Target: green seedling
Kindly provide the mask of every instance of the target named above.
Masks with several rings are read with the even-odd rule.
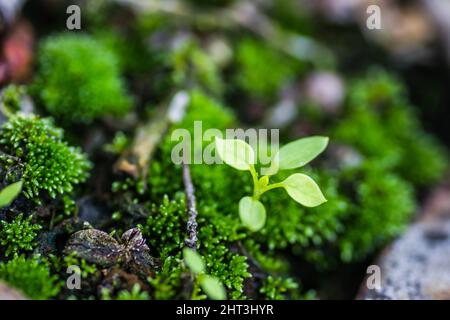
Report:
[[[324,151],[328,144],[329,139],[327,137],[313,136],[294,141],[280,148],[271,161],[270,166],[263,176],[259,177],[258,173],[255,168],[256,160],[255,153],[252,147],[243,140],[235,139],[223,139],[216,137],[216,149],[221,159],[228,165],[238,170],[249,171],[253,180],[253,195],[243,197],[239,203],[239,213],[242,223],[250,230],[256,232],[264,227],[266,219],[266,211],[264,206],[260,201],[260,197],[267,191],[277,188],[284,188],[292,199],[306,207],[315,207],[320,205],[327,201],[318,186],[313,179],[306,175],[301,173],[294,173],[284,180],[280,182],[269,184],[269,178],[281,170],[288,170],[303,167]]]

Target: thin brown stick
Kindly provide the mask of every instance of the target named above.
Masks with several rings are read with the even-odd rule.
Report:
[[[134,138],[129,148],[123,153],[114,166],[115,171],[127,173],[137,179],[141,179],[145,182],[148,173],[149,165],[153,155],[171,124],[178,122],[182,119],[186,110],[189,100],[188,94],[184,91],[180,91],[174,95],[171,101],[160,108],[150,120],[137,128]]]
[[[186,199],[187,211],[188,215],[187,230],[188,238],[185,239],[185,245],[191,249],[196,251],[197,237],[197,230],[198,224],[196,220],[197,214],[195,193],[195,189],[192,182],[189,165],[185,163],[182,164],[183,172],[183,180],[185,188]]]

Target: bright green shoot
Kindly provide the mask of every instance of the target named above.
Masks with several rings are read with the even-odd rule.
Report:
[[[260,197],[267,191],[277,188],[284,188],[292,199],[306,207],[315,207],[320,205],[327,201],[315,181],[307,175],[299,173],[294,173],[284,180],[280,182],[269,184],[269,178],[281,170],[288,170],[303,167],[324,151],[328,144],[329,139],[327,137],[313,136],[294,141],[280,148],[271,160],[270,167],[265,171],[266,175],[259,176],[257,170],[255,169],[256,159],[255,153],[252,147],[242,140],[236,139],[222,139],[216,136],[216,150],[221,159],[228,165],[238,170],[249,171],[253,180],[253,195],[243,197],[239,203],[239,214],[242,222],[250,231],[258,231],[264,227],[266,219],[266,211],[264,206],[260,201]]]

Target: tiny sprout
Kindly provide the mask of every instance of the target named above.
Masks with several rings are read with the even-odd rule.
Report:
[[[320,205],[327,201],[320,189],[313,179],[306,175],[299,173],[295,173],[291,175],[283,181],[271,184],[269,182],[269,178],[274,175],[280,170],[288,170],[303,167],[324,151],[328,144],[328,137],[314,136],[296,140],[284,146],[275,154],[265,175],[260,178],[255,168],[255,153],[251,146],[242,140],[234,139],[222,139],[217,136],[215,144],[218,155],[228,165],[236,169],[244,171],[249,171],[253,179],[253,195],[243,197],[239,203],[239,215],[243,224],[250,230],[254,232],[258,231],[264,227],[266,219],[266,211],[264,206],[259,200],[262,194],[270,190],[277,188],[284,188],[290,197],[297,202],[307,207],[315,207]]]
[[[189,248],[185,247],[183,250],[183,257],[185,263],[191,271],[196,277],[196,284],[198,283],[210,299],[217,300],[222,300],[226,299],[226,292],[224,287],[222,283],[215,277],[209,275],[205,273],[205,264],[202,257],[195,251]]]

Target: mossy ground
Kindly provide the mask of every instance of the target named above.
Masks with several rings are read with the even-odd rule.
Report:
[[[187,203],[181,165],[175,165],[170,156],[177,141],[170,140],[175,129],[186,129],[194,135],[194,121],[202,121],[203,130],[263,126],[263,115],[285,97],[288,88],[297,88],[307,74],[328,63],[294,57],[276,43],[234,27],[222,29],[213,22],[172,21],[161,13],[133,15],[118,27],[114,18],[125,18],[120,6],[103,4],[101,13],[86,10],[88,29],[74,33],[60,33],[58,28],[39,39],[34,78],[24,86],[9,86],[2,94],[2,114],[6,115],[0,130],[0,182],[3,187],[21,179],[24,183],[23,191],[11,205],[0,210],[0,278],[35,299],[208,299],[183,261],[182,252],[187,236]],[[197,250],[205,261],[207,273],[222,281],[229,299],[308,299],[334,296],[332,281],[350,270],[360,272],[351,280],[359,282],[362,271],[359,264],[371,258],[387,243],[401,233],[415,214],[419,194],[440,180],[448,165],[445,147],[423,128],[418,111],[411,103],[403,80],[392,72],[363,66],[362,71],[342,79],[347,85],[345,98],[337,113],[330,114],[311,103],[295,101],[297,112],[290,123],[281,128],[282,145],[307,133],[330,136],[331,145],[325,154],[301,170],[315,178],[329,202],[315,208],[306,208],[293,201],[282,189],[261,196],[268,214],[264,229],[252,233],[242,225],[238,213],[239,200],[253,191],[250,174],[220,164],[193,164],[189,167],[195,191],[197,211]],[[78,231],[93,228],[105,231],[114,243],[125,231],[138,227],[158,265],[146,277],[120,262],[106,267],[64,251],[68,239]],[[146,175],[119,173],[115,165],[133,144],[134,134],[180,91],[188,93],[189,103],[181,122],[169,124],[145,166]],[[269,15],[284,32],[303,33],[312,22],[304,17],[300,27],[285,6],[291,1],[286,0],[276,4]],[[75,265],[81,268],[81,290],[71,290],[65,286],[68,267]],[[210,5],[192,0],[191,4],[210,11],[234,1],[215,1]],[[35,102],[32,114],[23,112],[23,97],[29,95]],[[354,292],[334,295],[348,297]],[[286,178],[281,173],[276,179]]]

